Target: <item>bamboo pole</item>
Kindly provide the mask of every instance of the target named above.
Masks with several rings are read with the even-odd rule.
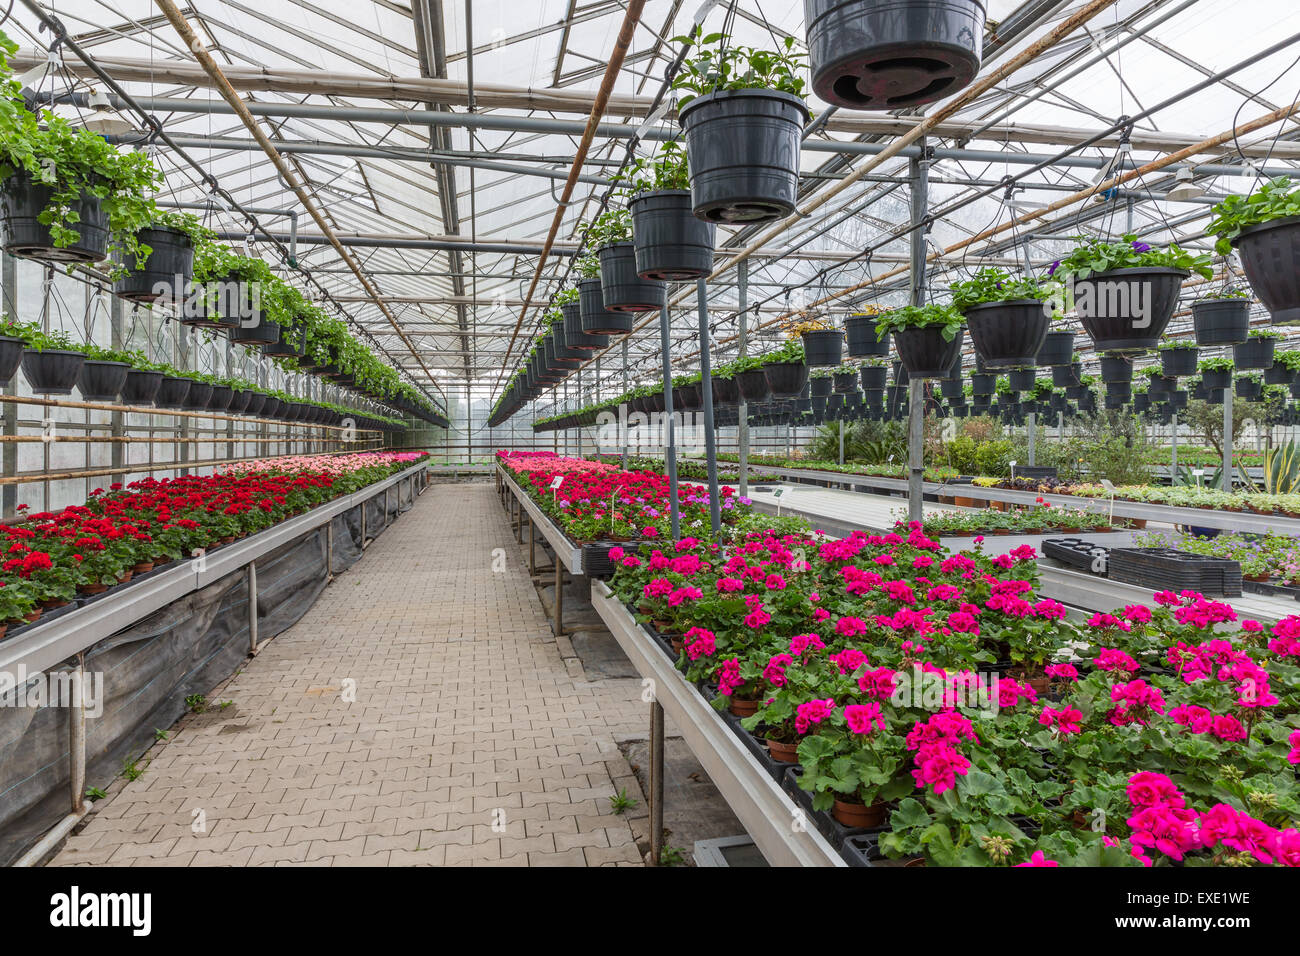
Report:
[[[0,435],[0,444],[9,443],[84,443],[197,444],[223,444],[218,437],[146,437],[90,435],[47,436],[43,435]],[[286,436],[279,437],[238,439],[239,443],[272,444],[286,443],[292,440]],[[354,444],[355,440],[341,439],[328,439],[327,441],[339,443]],[[206,432],[210,436],[224,434],[217,432]],[[99,426],[105,428],[111,426]]]
[[[163,409],[150,406],[137,406],[101,403],[91,403],[8,395],[0,395],[0,402],[33,406],[104,411],[191,418],[211,418],[217,420],[258,424],[277,424],[287,426],[321,428],[341,431],[348,429],[344,426],[330,426],[301,422],[231,415],[215,412]],[[355,432],[379,432],[379,429],[354,429]],[[360,416],[368,413],[357,411]]]
[[[43,472],[36,472],[0,478],[0,486],[46,481],[76,480],[85,478],[100,477],[138,473],[165,471],[221,466],[261,460],[265,455],[238,458],[197,461],[182,461],[167,463],[156,463],[151,466],[137,465],[132,467],[86,470],[47,474]],[[356,451],[381,451],[382,446],[371,449],[360,449]],[[344,452],[329,454],[345,454]]]

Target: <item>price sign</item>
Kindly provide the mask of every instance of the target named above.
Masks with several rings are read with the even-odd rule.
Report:
[[[779,498],[784,494],[784,488],[778,488],[773,491],[773,497]]]
[[[564,480],[564,476],[555,476],[549,486],[550,490],[556,490],[560,488]]]

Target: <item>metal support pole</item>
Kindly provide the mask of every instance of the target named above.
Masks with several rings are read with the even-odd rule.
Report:
[[[910,377],[909,382],[909,407],[908,454],[909,462],[908,485],[908,505],[909,521],[923,521],[923,488],[924,474],[923,449],[924,381]]]
[[[1036,412],[1031,412],[1027,414],[1028,456],[1028,465],[1032,467],[1036,465],[1036,427],[1037,421]]]
[[[1178,432],[1179,424],[1176,410],[1172,415],[1171,444],[1171,473],[1175,478],[1178,467]]]
[[[720,490],[718,480],[717,457],[711,378],[711,363],[707,303],[707,284],[705,278],[700,278],[697,283],[698,328],[701,372],[701,387],[707,472],[709,492],[711,533],[715,536],[719,533],[721,522]]]
[[[628,444],[628,429],[626,423],[625,416],[620,408],[621,453],[620,460],[620,469],[627,470]],[[622,367],[622,387],[624,396],[629,391],[628,368],[628,337],[624,336],[621,345]]]
[[[71,811],[75,814],[85,813],[86,767],[85,680],[84,653],[78,653],[72,673],[72,699],[68,706],[69,729],[69,764]]]
[[[651,866],[659,866],[663,849],[664,751],[664,711],[662,705],[656,700],[651,702],[650,723],[650,812]]]
[[[326,526],[326,565],[327,583],[333,580],[334,577],[332,568],[333,564],[334,538],[334,523],[332,519]]]
[[[1224,389],[1223,403],[1224,415],[1223,419],[1222,476],[1223,481],[1222,490],[1231,494],[1234,488],[1233,457],[1233,428],[1234,424],[1233,407],[1233,387],[1231,384]]]
[[[669,311],[667,305],[661,308],[660,321],[664,407],[664,419],[667,429],[666,463],[670,485],[670,513],[672,541],[680,539],[680,518],[678,492],[675,422],[675,414],[673,405],[669,321]]]
[[[246,575],[248,595],[248,618],[249,640],[249,654],[256,654],[258,647],[258,588],[256,562],[250,562],[247,567]]]
[[[536,556],[535,552],[536,546],[536,530],[535,523],[530,520],[529,525],[529,568],[530,576],[535,576],[537,572],[536,565]]]
[[[563,591],[564,581],[563,574],[564,568],[557,548],[553,555],[554,573],[553,627],[553,632],[557,637],[564,634],[563,619]]]
[[[836,425],[838,436],[838,465],[844,465],[844,424],[842,420],[837,420]]]
[[[366,507],[363,502],[360,508],[360,529],[361,549],[365,551],[366,545]]]
[[[923,221],[926,215],[928,202],[928,164],[923,158],[927,151],[925,138],[917,140],[920,156],[909,159],[910,198],[912,230],[909,234],[911,265],[911,280],[910,299],[912,306],[924,305],[927,262]],[[908,505],[909,521],[923,521],[924,439],[924,382],[909,376],[908,479]]]
[[[748,497],[748,479],[749,433],[747,404],[742,396],[738,404],[738,448],[739,496]],[[739,355],[742,359],[747,356],[748,346],[747,313],[748,309],[748,260],[742,260],[738,266],[738,311],[737,316],[739,339]]]

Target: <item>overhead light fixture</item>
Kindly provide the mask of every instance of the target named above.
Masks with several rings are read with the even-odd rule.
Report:
[[[104,136],[121,135],[135,131],[136,127],[116,110],[105,93],[96,91],[89,94],[88,103],[91,113],[81,121],[85,129]]]
[[[1206,190],[1193,181],[1194,175],[1191,167],[1183,167],[1176,172],[1175,179],[1175,184],[1166,195],[1166,199],[1170,201],[1185,202],[1206,195]]]

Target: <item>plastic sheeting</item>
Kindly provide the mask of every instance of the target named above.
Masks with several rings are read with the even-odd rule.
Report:
[[[86,734],[87,786],[106,788],[125,766],[153,745],[156,729],[167,729],[185,713],[189,695],[208,694],[245,662],[249,652],[247,572],[242,568],[87,649],[84,667],[88,676],[102,675],[101,698],[87,702]],[[0,865],[9,865],[70,811],[69,711],[61,706],[26,706],[37,683],[50,684],[49,674],[32,677],[0,699]],[[324,525],[257,560],[259,642],[284,632],[306,614],[328,582],[326,570],[327,534]],[[366,508],[366,541],[375,539],[392,519],[413,506],[417,479],[406,479],[357,507],[333,517],[332,572],[341,573],[362,557],[361,508]]]

